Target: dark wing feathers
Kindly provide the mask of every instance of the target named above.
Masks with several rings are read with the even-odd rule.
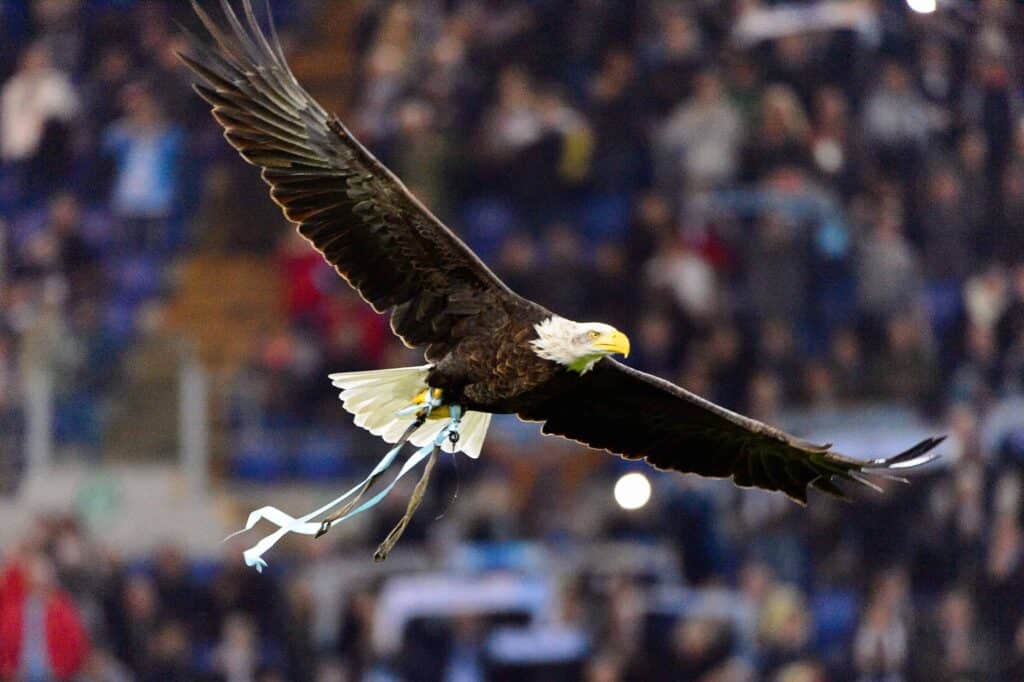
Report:
[[[478,314],[496,298],[516,296],[384,166],[358,142],[338,119],[332,117],[302,89],[287,65],[272,25],[269,38],[260,28],[249,0],[243,0],[241,18],[227,0],[220,0],[225,29],[193,0],[193,7],[213,40],[207,43],[189,34],[190,51],[180,56],[199,78],[194,88],[213,108],[213,115],[225,130],[225,137],[247,161],[262,168],[262,175],[285,214],[339,272],[377,311],[392,310],[392,328],[409,346],[428,345],[428,359],[446,352],[453,326],[461,318]]]
[[[632,459],[643,459],[658,468],[721,478],[731,477],[737,485],[782,492],[800,503],[806,503],[808,485],[832,495],[846,497],[835,481],[842,480],[879,490],[871,476],[903,481],[893,473],[930,462],[937,456],[931,452],[944,438],[928,438],[906,451],[888,458],[858,460],[833,452],[830,445],[816,445],[791,436],[775,428],[727,410],[666,381],[605,358],[593,370],[576,380],[571,391],[519,415],[525,419],[545,422],[543,432],[561,436]]]

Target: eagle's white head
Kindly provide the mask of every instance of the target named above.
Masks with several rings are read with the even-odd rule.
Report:
[[[556,362],[575,372],[582,374],[590,370],[601,358],[615,354],[629,355],[630,344],[627,336],[610,325],[599,323],[579,323],[556,316],[552,316],[534,326],[538,336],[531,343],[533,350],[539,357]]]

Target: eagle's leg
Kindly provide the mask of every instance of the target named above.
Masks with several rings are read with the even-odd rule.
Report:
[[[385,560],[406,529],[413,516],[421,503],[426,491],[431,473],[444,442],[439,438],[434,444],[422,474],[413,491],[403,516],[379,546],[374,555],[374,561],[381,562]],[[459,428],[463,412],[461,407],[456,404],[449,407],[451,420],[446,430],[449,442],[454,446],[459,440]]]
[[[387,467],[376,472],[366,479],[351,499],[338,510],[324,519],[315,537],[318,538],[324,535],[330,528],[333,522],[347,515],[355,506],[380,476],[387,471]],[[409,426],[396,443],[395,447],[400,449],[409,439],[425,422],[429,415],[430,405],[421,409],[413,423]]]

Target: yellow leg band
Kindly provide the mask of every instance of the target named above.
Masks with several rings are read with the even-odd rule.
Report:
[[[416,405],[425,405],[427,402],[428,391],[433,391],[432,396],[435,401],[441,399],[442,395],[442,390],[437,388],[431,389],[427,388],[420,392],[413,398],[412,403]],[[442,419],[446,419],[450,417],[449,409],[447,405],[438,405],[432,409],[428,418],[432,420]]]

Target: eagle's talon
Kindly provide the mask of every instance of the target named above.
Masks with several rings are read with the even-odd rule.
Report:
[[[327,520],[322,522],[321,526],[317,532],[314,538],[319,538],[328,532],[331,526],[331,521]]]

